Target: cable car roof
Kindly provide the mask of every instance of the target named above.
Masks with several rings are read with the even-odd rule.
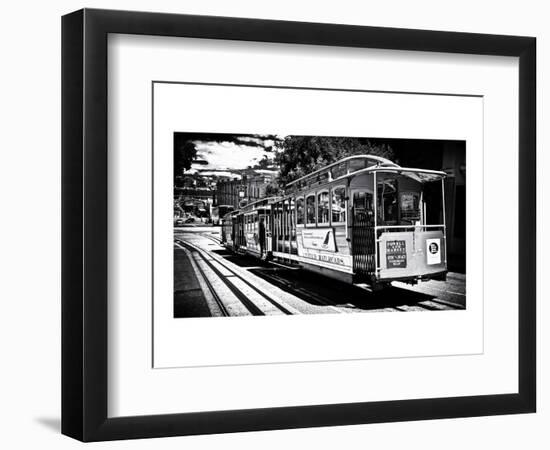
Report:
[[[228,212],[222,216],[222,220],[225,220],[234,216],[238,215],[239,211],[237,210],[233,211]]]
[[[275,196],[271,197],[266,197],[248,204],[236,211],[234,212],[243,212],[247,210],[252,209],[252,210],[260,206],[264,206],[272,204],[281,199],[281,197]]]
[[[325,171],[326,171],[343,163],[354,160],[372,160],[374,163],[367,168],[376,167],[399,167],[398,165],[387,159],[382,157],[366,154],[361,155],[355,155],[343,158],[335,162],[325,166],[304,176],[292,181],[292,182],[286,184],[285,189],[288,189],[294,185],[309,178],[313,179],[315,175],[318,175]],[[356,171],[347,174],[357,173],[357,171]],[[364,169],[358,169],[361,170],[366,170]]]
[[[394,173],[406,176],[422,183],[440,180],[446,177],[447,173],[441,171],[413,168],[406,168],[398,166],[394,167],[380,167],[376,166],[359,170],[340,177],[333,181],[347,179],[366,173],[380,172],[389,173]]]

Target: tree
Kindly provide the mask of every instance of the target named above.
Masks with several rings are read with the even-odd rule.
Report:
[[[256,166],[259,169],[269,169],[272,164],[272,161],[266,156],[268,155],[263,155],[263,158],[259,161],[258,162]]]
[[[280,188],[277,179],[273,179],[266,187],[265,194],[266,197],[277,196],[280,192]]]
[[[182,139],[182,134],[174,134],[174,177],[182,176],[184,171],[190,169],[193,161],[197,156],[197,150],[195,145],[193,141],[186,139]]]
[[[292,181],[338,160],[351,155],[366,154],[384,157],[390,160],[394,158],[394,152],[388,144],[381,141],[362,138],[344,137],[294,136],[287,136],[279,145],[279,149],[275,161],[280,170],[278,182],[281,187]]]

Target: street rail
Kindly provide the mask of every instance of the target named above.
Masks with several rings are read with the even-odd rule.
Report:
[[[200,255],[201,261],[205,263],[227,287],[243,304],[249,310],[252,315],[266,315],[266,310],[271,313],[290,315],[300,313],[288,305],[283,304],[283,302],[274,298],[261,290],[227,264],[222,258],[218,258],[211,253],[204,250],[188,242],[180,240],[176,240],[176,244],[185,248],[189,249],[192,253]],[[256,297],[256,302],[252,301],[249,296]],[[266,300],[271,306],[266,308]],[[223,273],[223,271],[229,272],[229,276]]]
[[[402,287],[396,287],[393,289],[406,290],[411,297],[408,301],[398,304],[373,295],[370,302],[359,304],[355,300],[357,292],[349,290],[350,286],[346,285],[336,298],[342,299],[342,294],[350,294],[351,301],[344,303],[334,300],[323,292],[318,292],[314,285],[310,288],[300,274],[301,270],[266,262],[261,267],[245,268],[239,266],[212,250],[211,245],[206,243],[200,244],[189,242],[183,235],[175,238],[175,245],[187,253],[199,278],[204,280],[203,290],[208,292],[205,296],[211,296],[209,305],[211,310],[219,310],[214,315],[228,316],[241,315],[291,315],[304,313],[300,300],[316,308],[321,307],[325,313],[363,313],[381,311],[438,311],[463,310],[465,306],[448,300],[437,298],[437,293],[429,298],[416,299],[415,294],[426,297],[427,293],[421,293]],[[220,240],[210,234],[201,232],[196,234],[220,246]],[[432,287],[429,291],[438,291],[438,287]],[[463,295],[458,291],[453,297]],[[218,306],[211,307],[212,302]]]

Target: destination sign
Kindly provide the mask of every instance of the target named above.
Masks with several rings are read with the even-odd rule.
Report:
[[[393,240],[391,241],[386,241],[386,265],[388,269],[393,268],[407,268],[406,240]]]

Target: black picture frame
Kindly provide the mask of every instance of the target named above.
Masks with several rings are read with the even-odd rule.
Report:
[[[536,38],[478,34],[232,18],[84,9],[62,17],[62,433],[83,441],[91,441],[355,424],[534,412],[536,408],[536,76]],[[519,262],[518,320],[519,340],[519,392],[512,394],[322,405],[111,418],[107,418],[107,241],[107,35],[116,33],[351,47],[488,55],[514,56],[519,58]]]

